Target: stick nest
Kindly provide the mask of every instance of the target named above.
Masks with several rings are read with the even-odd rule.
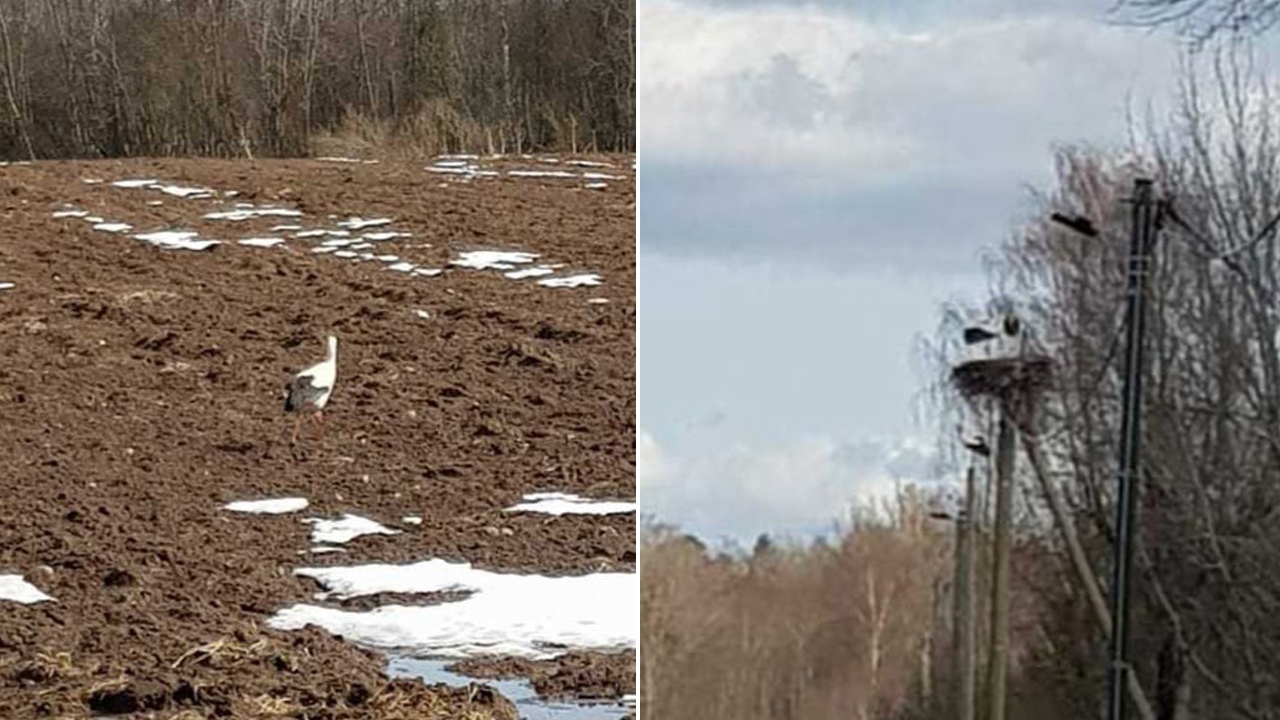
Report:
[[[1052,375],[1053,364],[1049,357],[1041,355],[1025,355],[1018,357],[973,360],[954,366],[951,376],[952,382],[966,400],[981,397],[994,397],[1005,401],[1030,399],[1047,385]]]

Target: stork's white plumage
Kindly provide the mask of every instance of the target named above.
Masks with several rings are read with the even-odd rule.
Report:
[[[307,408],[314,409],[313,419],[320,427],[323,438],[323,410],[333,390],[336,380],[337,338],[330,334],[327,338],[327,352],[324,360],[299,372],[286,387],[285,411],[298,413]],[[298,438],[302,418],[300,414],[296,420],[292,438],[295,443]]]

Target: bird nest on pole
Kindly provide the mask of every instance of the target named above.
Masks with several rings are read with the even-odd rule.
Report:
[[[1030,419],[1028,414],[1040,392],[1047,386],[1052,376],[1053,362],[1048,356],[1025,354],[1020,356],[976,359],[960,363],[954,366],[951,373],[951,381],[964,399],[973,400],[986,397],[995,399],[1011,411],[1021,420],[1020,425],[1026,425]]]

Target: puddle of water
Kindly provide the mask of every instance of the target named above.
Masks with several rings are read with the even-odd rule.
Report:
[[[387,672],[390,677],[418,677],[428,684],[443,683],[457,687],[465,687],[472,683],[483,683],[491,686],[515,704],[519,717],[523,720],[618,720],[627,716],[631,709],[618,702],[587,703],[557,702],[540,699],[529,683],[523,679],[507,680],[474,679],[448,671],[444,667],[453,661],[402,657],[392,657],[389,662]]]

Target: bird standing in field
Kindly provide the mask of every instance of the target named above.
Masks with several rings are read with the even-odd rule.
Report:
[[[291,442],[297,443],[302,420],[301,412],[309,409],[314,411],[312,417],[320,429],[320,436],[323,441],[323,409],[332,393],[336,378],[337,348],[337,338],[330,334],[327,338],[327,352],[324,360],[299,372],[286,386],[285,412],[299,413],[296,418]]]

